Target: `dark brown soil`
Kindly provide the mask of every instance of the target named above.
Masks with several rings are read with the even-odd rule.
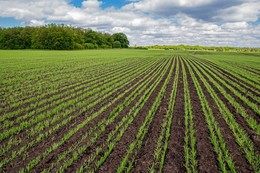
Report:
[[[178,172],[178,173],[182,172],[186,172],[184,165],[184,140],[185,134],[184,115],[184,89],[183,84],[182,69],[180,65],[179,78],[176,99],[174,110],[172,123],[171,128],[171,134],[169,138],[168,144],[168,148],[166,154],[164,168],[163,172]]]
[[[65,130],[69,130],[74,127],[79,123],[84,119],[85,119],[85,116],[78,116],[77,117],[72,119],[71,122],[66,125]],[[102,102],[98,104],[99,105],[87,111],[97,111],[101,107],[107,103],[107,100],[103,100]],[[125,88],[121,88],[113,93],[110,97],[110,99],[114,98],[119,94],[125,90]],[[61,123],[64,119],[61,119],[49,127],[43,130],[47,131],[56,125]],[[22,143],[16,147],[12,149],[12,151],[16,151],[15,150],[20,148],[24,145],[27,145],[25,144],[31,141],[23,141],[26,143]],[[22,133],[17,134],[18,137],[25,137],[27,132],[25,131],[20,132]],[[59,132],[64,132],[64,130],[59,129],[58,131],[54,132],[55,135],[55,132],[58,136],[59,134]],[[49,140],[45,142],[44,139],[42,142],[45,146],[45,143],[52,142],[48,139],[45,140]],[[30,139],[34,140],[34,137],[37,137],[41,132],[36,134]],[[6,144],[7,140],[1,142],[1,146]],[[127,88],[133,84],[134,82],[129,84],[125,87]],[[80,114],[79,112],[73,112],[73,114]],[[83,115],[83,113],[81,113],[81,115]],[[69,116],[68,116],[66,117],[71,117]],[[78,123],[76,123],[77,121]],[[68,126],[70,127],[67,127]]]
[[[109,79],[106,81],[104,80],[101,82],[96,79],[92,79],[85,82],[82,82],[76,85],[57,92],[57,93],[50,95],[48,95],[40,100],[35,101],[32,103],[27,103],[24,105],[19,106],[11,110],[11,112],[19,109],[24,108],[42,100],[50,98],[52,96],[58,95],[69,90],[72,90],[78,87],[79,86],[81,87],[72,92],[77,93],[79,93],[72,97],[70,97],[70,93],[62,95],[62,97],[54,99],[52,102],[55,102],[63,99],[66,98],[63,102],[64,103],[77,98],[81,95],[82,95],[83,91],[85,92],[90,91],[96,88],[99,88],[104,85],[104,83],[111,81],[111,76],[109,77],[110,76],[106,74],[107,78],[105,79]],[[16,122],[15,121],[16,118],[21,117],[36,109],[40,109],[46,106],[48,106],[48,107],[40,112],[37,113],[37,115],[43,114],[50,110],[54,109],[55,107],[59,106],[60,103],[57,104],[49,107],[48,105],[49,103],[47,102],[36,106],[38,107],[37,108],[33,108],[31,109],[26,112],[21,113],[19,116],[14,117],[8,120],[11,120],[15,122],[14,125],[13,123],[12,127],[19,126],[20,123],[18,123]],[[136,67],[129,67],[131,68],[126,68],[122,70],[122,73],[126,73],[127,70],[131,71],[131,70],[135,68]],[[121,77],[125,75],[126,74],[121,74],[114,79],[116,79]],[[30,119],[32,117],[29,117],[25,119],[22,121],[26,121]],[[92,83],[91,82],[95,82],[90,86],[89,87],[89,83]],[[69,107],[65,109],[68,109],[73,106],[69,106]],[[91,95],[87,96],[89,97],[93,96]],[[113,74],[112,77],[114,76],[114,73],[111,74]],[[95,84],[98,84],[96,87]],[[0,133],[2,132],[4,131],[0,131]],[[94,86],[95,88],[92,87]]]
[[[259,70],[257,69],[255,69],[251,67],[249,67],[245,65],[241,66],[243,65],[233,62],[232,63],[230,61],[225,61],[225,62],[230,64],[230,62],[232,65],[232,66],[240,68],[245,70],[249,72],[254,74],[255,75],[260,75]]]
[[[220,99],[225,103],[227,107],[234,116],[233,116],[236,121],[248,134],[250,139],[252,140],[256,151],[260,151],[260,145],[259,140],[257,137],[256,131],[255,133],[254,130],[251,129],[246,121],[240,114],[231,104],[220,92],[218,88],[213,85],[213,83],[211,83],[205,75],[204,76],[217,94]],[[253,113],[252,112],[248,107],[244,106],[245,110],[247,110],[249,113],[250,111],[252,113],[248,115],[252,116],[255,120],[259,120],[259,117],[258,117]],[[228,93],[234,98],[236,98],[236,100],[240,105],[244,105],[237,97],[229,92]],[[227,90],[228,89],[223,86],[222,87]],[[200,69],[199,71],[201,72]]]
[[[198,163],[198,171],[201,172],[209,172],[207,173],[214,172],[219,172],[217,162],[217,157],[215,153],[214,154],[214,150],[213,146],[210,141],[210,133],[206,122],[204,113],[201,106],[198,94],[197,94],[195,86],[188,69],[186,65],[185,66],[187,74],[188,83],[190,94],[193,113],[194,121],[194,125],[196,133],[195,132],[196,138],[196,142],[197,142],[196,146],[198,158],[197,157]]]
[[[97,172],[115,172],[122,160],[127,151],[129,146],[134,139],[146,116],[159,92],[168,74],[170,69],[168,67],[168,69],[166,73],[163,78],[157,86],[148,100],[135,118],[131,125],[128,127],[121,139],[117,144],[111,153],[106,160],[106,161],[100,168]]]
[[[122,119],[124,117],[125,117],[130,110],[142,96],[145,90],[142,93],[136,97],[131,103],[122,110],[112,123],[106,126],[105,129],[104,133],[101,134],[96,142],[91,146],[87,148],[86,152],[85,152],[69,167],[67,171],[70,172],[74,171],[72,170],[77,170],[89,157],[90,153],[91,153],[95,152],[96,148],[100,147],[101,145],[105,143],[106,139],[107,139],[109,134],[118,124]],[[104,152],[101,152],[95,159],[95,161],[99,160],[103,155]],[[148,87],[154,83],[155,79],[151,80],[153,81],[150,81],[147,87]],[[108,111],[104,112],[104,115],[108,115],[111,110],[106,110]],[[83,146],[89,140],[86,140],[82,142]],[[124,98],[126,97],[122,98],[120,102],[122,102],[126,99]],[[120,131],[120,130],[114,135],[115,137]],[[91,167],[92,168],[96,165],[92,164]],[[153,71],[155,72],[157,69],[156,67]],[[101,120],[99,117],[98,120]],[[94,125],[98,122],[92,124],[94,124]],[[106,147],[105,147],[106,149],[108,148]],[[132,91],[129,93],[130,94]],[[79,147],[81,146],[80,144]]]
[[[162,101],[160,106],[157,111],[152,122],[150,126],[147,134],[145,138],[142,146],[140,150],[141,151],[138,151],[136,159],[135,166],[132,170],[132,172],[149,172],[149,168],[154,162],[154,155],[153,155],[156,148],[157,141],[159,137],[161,128],[161,125],[166,117],[167,112],[170,99],[171,92],[173,87],[174,78],[176,69],[176,64],[168,84],[167,85],[165,96]]]
[[[18,134],[17,135],[17,137],[21,137],[23,138],[25,137],[27,132],[25,131],[23,131]],[[62,123],[60,122],[64,120],[62,119],[58,121],[46,129],[45,130],[45,131],[49,131],[47,130],[49,129],[60,123]],[[7,145],[5,144],[9,141],[8,140],[7,138],[5,141],[4,139],[1,143],[1,146]],[[106,100],[103,100],[102,105],[107,104]],[[65,102],[73,99],[74,98],[76,98],[78,97],[73,97],[73,98],[69,98],[70,99],[65,100]],[[33,127],[27,128],[27,131],[34,127],[36,125],[31,126]],[[39,134],[36,134],[32,137],[30,138],[32,139]],[[120,90],[116,91],[115,91],[114,95],[120,92],[118,91]],[[44,111],[50,110],[52,109],[50,107],[46,110]],[[86,101],[90,98],[92,97],[90,95],[89,98],[85,99]],[[66,108],[68,109],[72,107],[73,106],[69,106],[69,107]],[[19,148],[22,146],[20,145],[17,147]],[[13,135],[13,137],[16,136],[16,135]],[[133,84],[128,85],[130,86]],[[75,114],[78,112],[73,113]],[[127,85],[126,89],[128,87]],[[71,125],[74,123],[70,124]],[[28,140],[27,143],[29,142]],[[90,113],[89,111],[88,113]],[[41,131],[40,133],[42,133]],[[122,92],[122,89],[121,90]]]
[[[212,75],[208,73],[211,78],[212,78],[220,84],[228,94],[234,98],[237,103],[243,107],[248,114],[249,115],[255,119],[259,124],[260,122],[260,115],[257,115],[257,112],[256,112],[252,109],[247,106],[246,103],[245,103],[238,97],[234,94],[233,93],[233,92],[221,83]],[[205,69],[206,68],[201,65],[197,63],[196,65],[200,66],[201,68],[205,70]],[[222,78],[219,74],[215,74],[220,78]],[[223,80],[225,81],[224,78]],[[241,94],[243,94],[242,92]]]
[[[47,149],[53,143],[58,141],[67,133],[73,128],[77,126],[80,123],[87,117],[85,116],[79,116],[71,123],[69,123],[64,126],[56,131],[53,135],[52,140],[48,139],[41,141],[41,143],[30,148],[30,152],[29,150],[28,153],[29,157],[25,160],[30,160],[35,157],[39,154]],[[96,106],[91,110],[88,111],[92,112],[95,112],[99,110],[102,106],[108,102],[108,100],[112,100],[118,95],[124,91],[127,87],[114,92],[111,97],[107,99],[102,101],[102,104],[99,104]],[[70,145],[72,143],[69,141],[77,141],[77,139],[81,137],[86,129],[83,128],[81,131],[76,134],[68,141],[63,145],[67,145],[66,144]],[[103,116],[98,116],[100,117],[95,120],[90,122],[87,127],[88,129],[96,125],[100,118],[105,116],[107,112],[105,112],[107,111],[103,112]],[[14,163],[15,167],[19,167],[19,165],[18,163],[17,165],[17,161],[21,159],[19,157],[5,167],[9,167],[11,168]],[[117,101],[117,102],[107,109],[108,112],[112,110],[117,104],[123,100],[121,99]],[[139,77],[133,82],[128,86],[130,86],[138,81],[141,77]],[[60,147],[61,152],[63,151],[67,148],[63,146]],[[50,154],[58,157],[58,151],[54,152],[56,153]],[[22,165],[20,165],[22,168],[24,164],[25,166],[27,162],[23,161]],[[25,145],[27,143],[23,143],[27,141],[25,141],[21,144]],[[132,90],[127,93],[128,94],[130,94]],[[19,150],[20,147],[15,147]],[[49,157],[45,159],[48,161]],[[33,151],[37,151],[36,153]],[[80,114],[83,115],[83,114],[84,113]]]
[[[109,72],[95,78],[90,78],[89,80],[82,82],[83,81],[68,84],[63,86],[61,89],[60,87],[58,91],[51,94],[46,95],[39,100],[33,101],[29,101],[31,102],[26,101],[26,100],[32,98],[30,97],[29,97],[26,99],[25,98],[20,101],[24,101],[25,103],[17,107],[9,109],[10,110],[4,109],[5,113],[10,112],[12,112],[20,109],[21,108],[27,107],[31,105],[41,101],[42,100],[48,99],[53,96],[61,94],[67,91],[72,90],[77,87],[86,85],[87,84],[93,82],[98,81],[99,78],[107,77],[112,74],[114,74],[113,72]],[[122,66],[124,67],[115,70],[114,72],[119,71],[127,67],[128,66]],[[42,105],[37,105],[40,107],[42,107]],[[8,105],[5,105],[5,107],[8,107]],[[32,111],[34,109],[32,109],[28,111]],[[54,101],[57,100],[56,98]],[[64,97],[66,96],[65,94]],[[23,115],[22,113],[21,115]]]
[[[230,76],[226,75],[227,74],[222,71],[221,71],[215,67],[211,66],[211,65],[204,62],[202,63],[204,64],[199,64],[203,67],[204,67],[203,65],[205,64],[210,67],[217,71],[216,75],[226,82],[228,85],[232,86],[235,90],[239,90],[237,86],[235,86],[235,84],[242,88],[246,90],[246,92],[240,94],[245,97],[250,101],[253,103],[258,104],[260,107],[260,102],[256,99],[248,95],[248,92],[252,93],[255,97],[260,96],[259,94],[256,94],[256,92],[252,91],[251,92],[251,88],[249,88],[243,85],[243,83],[241,83],[238,79],[234,80],[235,79]],[[224,79],[223,77],[224,76],[228,79]],[[196,61],[201,63],[203,62],[201,61]]]
[[[154,160],[154,153],[161,129],[162,124],[165,120],[177,67],[175,66],[172,74],[169,74],[173,61],[184,64],[186,70],[189,89],[191,100],[196,142],[196,147],[198,166],[198,172],[207,172],[214,173],[220,171],[217,159],[217,156],[211,143],[210,134],[195,85],[187,67],[186,62],[194,65],[193,70],[199,66],[203,69],[212,68],[219,72],[214,72],[220,78],[224,80],[227,84],[236,88],[232,83],[236,83],[258,97],[260,92],[258,89],[244,82],[225,69],[209,61],[201,59],[187,58],[178,57],[154,60],[154,64],[146,72],[137,76],[132,80],[114,90],[110,95],[105,98],[103,94],[97,94],[103,99],[96,105],[84,112],[79,108],[72,113],[29,138],[27,134],[32,127],[26,129],[8,139],[4,140],[0,142],[0,148],[4,147],[11,138],[20,138],[23,140],[15,145],[6,153],[0,156],[0,162],[6,158],[11,157],[12,153],[25,146],[36,138],[40,134],[46,132],[71,116],[73,117],[69,122],[51,133],[48,137],[43,139],[39,143],[35,142],[30,148],[9,163],[0,168],[0,172],[17,172],[38,156],[42,156],[42,153],[49,149],[51,145],[59,141],[74,128],[87,118],[98,111],[125,91],[130,88],[123,96],[93,119],[86,125],[44,158],[30,171],[33,172],[40,172],[47,168],[53,167],[52,172],[58,172],[60,167],[81,147],[89,143],[91,138],[101,129],[99,122],[103,121],[108,123],[112,111],[116,109],[119,104],[123,106],[115,117],[115,119],[104,126],[104,131],[100,131],[98,138],[64,171],[67,172],[74,172],[82,166],[98,148],[102,146],[102,150],[92,162],[85,172],[95,167],[95,163],[103,157],[108,148],[107,142],[108,136],[125,117],[129,116],[128,114],[141,98],[150,86],[155,84],[156,79],[162,74],[163,69],[166,71],[150,96],[136,116],[132,123],[128,126],[120,140],[116,142],[115,146],[105,161],[96,172],[100,173],[107,172],[116,172],[130,145],[135,139],[137,134],[154,102],[162,88],[167,76],[170,75],[170,79],[159,107],[154,115],[146,135],[142,142],[142,146],[134,149],[134,154],[130,154],[129,159],[135,159],[134,164],[131,171],[135,173],[142,172],[146,173],[153,164],[157,165]],[[171,132],[165,157],[163,172],[167,173],[186,172],[184,151],[185,125],[184,121],[185,112],[184,101],[183,70],[180,64],[178,80],[177,93],[172,117]],[[238,172],[253,172],[253,169],[247,160],[242,148],[237,144],[235,136],[221,114],[217,105],[199,76],[195,74],[217,122],[229,152]],[[219,98],[226,106],[231,113],[238,124],[248,135],[254,146],[256,154],[260,154],[260,145],[259,136],[250,128],[245,120],[241,115],[209,80],[206,75],[202,74]],[[208,74],[218,83],[244,108],[250,116],[260,122],[259,116],[228,89],[223,85],[213,76]],[[82,87],[76,90],[81,92],[89,82],[78,82],[65,85],[58,91],[46,96],[40,99],[46,99],[78,86]],[[142,84],[147,84],[143,91],[129,102],[129,104],[122,104],[133,91]],[[114,71],[118,72],[136,68],[135,62],[129,65],[125,65],[106,74],[101,72],[101,75],[109,77]],[[75,146],[74,150],[68,154],[64,160],[59,161],[55,166],[51,165],[58,161],[59,156],[69,149],[71,146]],[[83,135],[92,131],[86,138],[81,141]],[[143,65],[150,62],[147,59],[139,63]],[[116,137],[123,130],[120,128],[113,137]],[[27,102],[20,106],[27,106],[35,102]],[[95,82],[100,77],[95,77],[91,81]],[[84,100],[89,101],[94,99],[89,97]],[[252,103],[254,99],[247,97]],[[46,104],[38,105],[39,108]],[[161,71],[155,71],[162,67]],[[46,109],[51,110],[53,106]],[[224,75],[228,79],[223,79]],[[78,95],[71,99],[77,98],[79,94]],[[112,137],[111,141],[116,140]],[[64,94],[62,98],[67,97]],[[177,59],[181,61],[174,61]]]
[[[259,70],[256,69],[254,69],[250,67],[242,67],[242,66],[239,66],[241,68],[248,71],[251,73],[255,74],[255,75],[260,75],[260,73]],[[250,68],[251,68],[251,69]]]
[[[232,158],[235,163],[235,166],[242,172],[252,172],[253,170],[252,168],[246,159],[244,154],[241,151],[238,144],[236,142],[234,135],[228,126],[225,121],[222,117],[215,102],[208,91],[207,90],[203,83],[197,74],[195,74],[195,75],[199,82],[205,95],[208,102],[211,108],[220,128],[220,130],[223,136],[224,140]],[[227,105],[230,103],[226,102],[224,103]],[[211,85],[215,90],[217,88],[215,88]]]
[[[201,60],[200,58],[200,61],[204,62],[213,68],[214,68],[220,73],[229,79],[230,81],[235,82],[248,91],[252,92],[254,95],[259,96],[260,96],[259,94],[258,94],[260,91],[255,88],[253,87],[255,86],[249,85],[251,84],[246,83],[240,79],[238,78],[228,71],[222,68],[210,61],[206,60]],[[251,89],[253,88],[259,92],[258,93],[254,91],[254,90]]]

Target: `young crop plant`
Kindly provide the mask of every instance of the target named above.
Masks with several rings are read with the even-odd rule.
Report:
[[[127,153],[121,162],[120,165],[117,170],[118,173],[123,172],[130,172],[136,157],[138,150],[141,148],[143,141],[144,138],[147,133],[154,116],[161,103],[163,97],[165,93],[167,84],[169,83],[170,78],[173,71],[173,65],[172,65],[169,73],[167,76],[167,77],[154,102],[145,119],[142,125],[139,129],[138,133],[135,138],[135,139],[129,146]]]
[[[210,64],[207,64],[206,62],[199,60],[192,59],[196,62],[201,65],[207,70],[210,71],[210,70],[216,75],[229,85],[235,87],[232,89],[237,90],[240,92],[241,96],[246,96],[246,98],[250,97],[253,101],[251,101],[259,104],[260,102],[260,97],[258,96],[254,92],[252,87],[248,86],[244,83],[237,79],[231,76],[226,76],[226,74],[222,71],[219,69],[215,67]],[[232,92],[234,92],[233,90]]]
[[[223,172],[228,172],[228,170],[231,170],[232,172],[236,172],[235,166],[233,161],[227,148],[225,142],[221,133],[217,122],[213,114],[208,102],[200,85],[198,81],[198,80],[194,74],[198,74],[197,71],[194,72],[190,66],[190,62],[185,59],[184,61],[188,68],[190,74],[195,85],[198,96],[201,103],[202,109],[204,113],[207,124],[210,132],[211,139],[212,145],[213,143],[215,153],[217,154],[217,158],[220,169]]]
[[[40,172],[44,173],[55,172],[87,172],[91,173],[108,172],[148,172],[152,173],[173,172],[221,172],[225,173],[248,172],[260,172],[259,138],[260,132],[259,120],[260,112],[259,106],[260,102],[260,53],[238,52],[218,52],[219,48],[211,47],[209,51],[186,50],[157,50],[125,49],[109,50],[105,49],[72,51],[12,50],[1,50],[0,59],[0,172]],[[94,32],[88,31],[83,37],[95,36]],[[70,28],[77,33],[78,28]],[[170,45],[161,48],[171,49]]]
[[[157,142],[155,151],[154,152],[154,162],[150,167],[149,172],[157,172],[158,169],[161,173],[164,165],[165,157],[168,146],[168,141],[171,134],[171,129],[172,119],[174,115],[173,114],[175,103],[177,91],[178,82],[179,70],[179,59],[178,57],[174,57],[176,60],[176,68],[175,73],[172,90],[171,92],[169,104],[168,105],[167,114],[164,120],[161,128],[160,135]]]
[[[59,104],[63,103],[64,100],[69,99],[67,98],[72,99],[72,95],[77,95],[74,93],[78,93],[78,95],[80,95],[85,92],[92,88],[94,88],[100,85],[99,81],[102,80],[107,79],[102,83],[106,83],[106,81],[110,81],[114,79],[116,77],[122,76],[123,73],[127,74],[127,71],[131,72],[137,65],[142,65],[140,64],[136,64],[132,65],[129,65],[123,68],[120,68],[116,70],[112,70],[112,71],[99,76],[93,79],[89,80],[87,80],[70,85],[66,86],[63,88],[59,88],[59,90],[54,90],[54,92],[50,93],[49,94],[53,97],[51,97],[47,99],[43,99],[48,95],[44,93],[40,96],[30,98],[35,100],[30,102],[26,101],[22,101],[21,103],[26,104],[32,103],[29,107],[24,106],[16,111],[9,112],[5,114],[6,115],[0,117],[0,122],[3,121],[8,118],[17,117],[16,119],[16,123],[17,123],[23,120],[23,121],[32,116],[36,114],[38,114],[50,107],[54,106],[55,104],[59,105]],[[148,61],[145,61],[141,64],[149,65]],[[34,107],[41,107],[36,110],[35,111]],[[48,103],[46,106],[42,107],[40,106],[45,104]],[[11,108],[17,107],[16,105],[12,105]],[[26,116],[20,116],[25,114],[26,112]],[[65,95],[67,97],[62,97]]]
[[[30,135],[31,136],[36,133],[41,129],[43,128],[42,125],[44,125],[42,123],[37,125],[40,125],[39,129],[38,127],[35,127],[31,132],[33,133],[29,133]],[[83,98],[85,97],[82,97],[86,95],[86,93],[82,96],[80,97]],[[83,105],[78,105],[81,106],[85,106]],[[55,121],[52,121],[53,124]],[[74,102],[71,103],[76,104]],[[58,112],[56,111],[54,110],[54,112]],[[92,90],[91,92],[93,92]],[[79,101],[78,99],[77,101]],[[80,102],[79,104],[81,104]],[[48,122],[47,120],[46,122]],[[89,93],[88,92],[88,94],[89,94]],[[92,94],[91,93],[91,95],[92,95]],[[62,108],[62,107],[61,106],[61,108]],[[55,118],[56,118],[56,117],[55,116]]]
[[[18,153],[22,153],[26,150],[24,149],[27,149],[33,146],[35,142],[34,140],[27,145],[23,147],[21,147]],[[54,130],[59,128],[60,126],[60,124],[57,124],[59,125],[54,128],[56,129],[51,129],[51,131],[48,131],[50,132],[44,134],[44,136],[41,133],[40,136],[42,137],[39,137],[41,138],[37,137],[38,141],[42,139],[43,139],[43,137],[46,137],[51,134]],[[4,161],[0,163],[2,164],[6,164],[7,163],[16,157],[18,156],[16,155],[12,155],[12,157],[11,158],[7,158],[3,160]],[[124,79],[123,82],[122,80],[119,84],[118,82],[118,86],[122,86],[121,83],[124,83]],[[68,122],[73,119],[71,117],[70,115],[69,119],[66,120],[70,120],[66,122]],[[143,71],[141,70],[138,71],[138,69],[136,69],[137,71],[141,73]],[[92,104],[88,105],[89,108],[89,106],[93,106],[96,104]],[[62,120],[62,125],[64,125],[67,123],[63,123],[64,121],[63,122]],[[112,89],[108,87],[107,87],[107,89]],[[126,77],[125,81],[127,81],[127,79]],[[143,66],[139,67],[142,68],[142,67]],[[109,96],[111,94],[110,92]],[[148,65],[147,63],[146,66]]]
[[[169,65],[165,67],[164,66],[163,72],[159,73],[158,75],[159,75],[152,85],[149,86],[149,87],[135,105],[135,106],[131,108],[131,109],[128,113],[110,134],[109,133],[107,140],[105,141],[109,143],[107,144],[105,145],[107,146],[111,146],[115,147],[116,143],[120,140],[124,133],[132,122],[133,122],[135,118],[139,112],[143,107],[148,100],[150,96],[155,89],[158,85],[162,78],[165,74],[166,72],[166,68],[167,70]],[[101,160],[105,160],[108,153],[111,153],[113,148],[110,147],[101,158],[97,163],[93,169],[88,169],[89,167],[88,165],[92,163],[85,164],[79,169],[81,170],[87,170],[88,172],[92,172],[96,170],[102,164]],[[119,133],[118,134],[115,138],[114,135],[115,133]]]
[[[142,84],[140,85],[136,84],[138,87],[126,98],[124,102],[117,106],[110,114],[107,119],[101,120],[104,122],[100,123],[102,122],[98,123],[103,127],[99,127],[100,130],[97,133],[101,134],[102,133],[105,131],[105,127],[112,123],[125,106],[129,105],[132,101],[135,98],[142,92],[143,92],[149,83],[150,82],[142,82]],[[104,161],[109,153],[112,151],[112,145],[114,148],[115,144],[113,143],[109,143],[111,139],[115,140],[116,141],[120,139],[123,133],[122,129],[120,132],[121,136],[119,136],[120,138],[113,139],[115,134],[119,129],[116,130],[111,132],[109,135],[106,143],[102,144],[102,147],[100,147],[96,149],[96,153],[91,154],[91,155],[84,165],[84,167],[81,167],[80,170],[82,170],[82,171],[89,167],[89,166],[100,152],[102,151],[101,149],[107,147],[105,146],[110,146],[109,149],[101,159],[101,161],[98,162],[100,164],[95,164],[96,166],[100,166],[102,162],[101,163],[102,160]],[[97,138],[96,138],[92,138],[91,143],[88,142],[87,144],[82,146],[76,153],[79,154],[85,151],[90,145],[94,143]],[[65,170],[69,165],[73,163],[73,160],[70,159],[62,166],[61,170]],[[122,123],[125,121],[121,121],[117,127],[118,128],[122,126]],[[126,119],[122,118],[124,119],[122,120],[128,120]],[[96,135],[96,137],[100,136],[98,135]],[[150,76],[153,77],[154,77],[154,75]],[[85,137],[81,139],[83,139],[86,137],[84,136]],[[149,76],[149,74],[146,75]],[[95,129],[97,127],[96,125]]]
[[[71,130],[59,141],[55,143],[41,155],[39,155],[36,159],[36,160],[40,160],[37,158],[44,158],[48,156],[51,152],[55,150],[65,142],[69,139],[78,131],[87,125],[91,120],[95,118],[106,109],[113,104],[121,97],[124,95],[122,94],[115,99],[108,104],[103,107],[97,112],[88,117],[82,122],[76,126]],[[128,80],[127,78],[125,79],[120,81],[117,85],[121,85],[121,84],[126,82]],[[110,89],[110,88],[105,86],[105,88]],[[39,164],[37,163],[39,162],[34,162],[36,167],[36,163]],[[97,99],[96,103],[98,101]],[[88,105],[89,106],[92,104]],[[138,70],[137,68],[136,70]]]
[[[200,69],[205,70],[206,70],[207,73],[212,76],[210,79],[213,80],[213,77],[214,78],[224,86],[242,101],[249,107],[258,115],[260,115],[260,110],[258,106],[254,103],[250,101],[244,96],[231,86],[229,85],[223,80],[210,70],[208,69],[206,69],[201,66],[200,65]],[[260,125],[258,128],[257,126],[257,122],[249,116],[247,114],[245,110],[236,100],[226,91],[224,89],[219,83],[216,83],[216,87],[219,88],[221,88],[220,91],[221,92],[223,96],[225,96],[242,115],[242,116],[251,121],[254,121],[254,127],[256,127],[255,129],[259,135],[260,133]],[[198,62],[197,65],[199,65]]]
[[[239,125],[234,118],[232,114],[223,102],[218,96],[210,85],[199,71],[198,72],[199,66],[197,70],[197,68],[195,68],[196,73],[200,76],[200,78],[203,82],[218,107],[220,112],[223,117],[223,118],[229,126],[229,127],[232,131],[235,137],[238,144],[240,145],[241,149],[245,154],[248,161],[252,166],[255,171],[257,172],[259,171],[260,157],[255,151],[252,142],[249,138],[247,134]],[[210,81],[212,81],[215,86],[218,86],[220,90],[224,90],[206,73],[204,72],[206,71],[201,70],[204,75],[208,77]],[[194,67],[193,63],[191,65]]]
[[[217,74],[221,74],[221,76],[226,78],[229,82],[229,80],[234,81],[232,84],[239,85],[238,89],[239,88],[244,88],[244,91],[243,89],[241,90],[244,94],[245,93],[251,97],[259,102],[260,97],[256,97],[260,95],[260,90],[258,90],[254,87],[254,84],[252,84],[251,86],[250,81],[244,81],[240,78],[234,74],[230,74],[229,71],[227,71],[223,69],[219,66],[217,66],[213,64],[203,60],[203,62],[200,58],[199,61],[204,63],[205,65],[211,67],[209,68],[213,69],[217,71]]]
[[[185,163],[186,171],[189,173],[193,172],[194,173],[198,172],[197,169],[197,161],[196,156],[197,158],[196,146],[196,142],[194,124],[193,120],[192,107],[191,100],[189,91],[189,87],[188,85],[186,71],[183,63],[182,61],[183,79],[184,93],[185,113],[185,144],[184,148],[185,158]]]
[[[258,93],[259,95],[260,93],[260,87],[259,83],[257,84],[254,82],[257,80],[250,80],[252,79],[248,76],[247,75],[249,74],[245,73],[243,74],[242,72],[237,70],[237,67],[227,65],[226,63],[219,63],[218,61],[214,61],[215,64],[218,65],[217,68],[220,69],[226,73],[230,76],[231,75],[238,79],[241,82],[245,83],[251,87],[251,89],[252,89]]]

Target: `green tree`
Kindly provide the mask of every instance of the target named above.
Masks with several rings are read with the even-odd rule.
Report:
[[[21,31],[20,35],[22,42],[22,47],[25,49],[30,49],[32,45],[32,35],[35,30],[34,27],[26,27]]]
[[[0,36],[0,48],[5,49],[22,49],[24,48],[22,43],[23,43],[22,39],[20,34],[23,29],[24,28],[16,27],[15,28],[11,28],[5,29],[2,30]]]
[[[122,47],[120,41],[115,41],[113,44],[113,48],[121,48]]]
[[[73,27],[62,25],[51,24],[46,26],[34,27],[27,27],[5,28],[0,28],[0,49],[50,49],[59,50],[82,49],[86,49],[109,48],[117,47],[128,48],[129,42],[125,34],[121,33],[116,33],[112,35],[107,33],[97,32],[90,29],[86,29]]]
[[[114,40],[115,41],[119,41],[121,43],[121,47],[124,48],[128,48],[129,46],[129,41],[127,37],[124,33],[116,33],[112,35],[112,36]]]
[[[74,48],[74,36],[73,31],[70,30],[63,26],[49,25],[47,26],[38,28],[33,34],[32,39],[32,47],[38,49],[44,49],[63,50],[69,50]]]

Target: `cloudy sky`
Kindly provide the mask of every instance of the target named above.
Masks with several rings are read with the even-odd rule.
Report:
[[[174,45],[178,44],[227,46],[250,47],[260,47],[260,0],[0,0],[0,27],[26,26],[27,25],[36,26],[51,23],[61,23],[86,28],[91,28],[99,31],[111,33],[119,32],[123,32],[128,36],[131,45],[153,45],[157,44],[164,45]]]

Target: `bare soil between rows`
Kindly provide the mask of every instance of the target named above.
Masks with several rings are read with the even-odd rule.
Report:
[[[123,105],[123,109],[118,114],[114,121],[107,124],[104,131],[100,135],[65,171],[66,172],[74,172],[84,165],[97,148],[102,146],[103,148],[87,169],[91,169],[95,167],[95,162],[101,159],[108,147],[102,145],[107,143],[107,139],[109,135],[136,104],[148,88],[152,85],[165,69],[166,73],[162,76],[159,82],[130,125],[124,132],[121,138],[115,145],[112,151],[96,172],[101,173],[107,172],[112,173],[116,171],[127,152],[131,143],[135,140],[140,128],[143,124],[148,113],[161,90],[164,83],[168,75],[171,75],[167,85],[165,94],[144,138],[140,149],[136,148],[134,150],[137,154],[131,172],[149,172],[151,164],[159,164],[154,162],[154,152],[160,133],[162,125],[165,119],[170,99],[170,95],[174,84],[174,78],[176,71],[176,63],[172,74],[168,74],[173,63],[173,57],[156,63],[149,71],[152,74],[143,79],[147,72],[134,79],[126,85],[115,90],[106,98],[89,110],[81,114],[77,111],[72,113],[77,116],[68,124],[54,131],[51,136],[34,145],[9,163],[0,168],[0,172],[16,172],[25,167],[30,161],[49,149],[52,144],[60,141],[64,135],[81,123],[89,116],[98,111],[105,105],[113,100],[133,85],[138,84],[126,93],[86,125],[58,147],[41,160],[31,171],[34,172],[40,172],[47,168],[53,168],[50,172],[58,172],[60,167],[69,159],[73,157],[73,153],[89,142],[99,128],[95,129],[91,134],[79,143],[76,143],[88,132],[96,127],[101,120],[107,122],[110,114],[117,106],[122,104],[127,97],[141,84],[141,79],[147,82],[146,88],[127,105]],[[194,64],[195,67],[190,67],[193,71],[198,65],[187,58],[188,61],[174,61],[178,63],[184,62],[184,67],[186,71],[191,101],[194,124],[198,165],[197,166],[198,172],[220,172],[217,157],[217,153],[215,153],[207,123],[197,91],[186,63]],[[185,163],[184,147],[185,129],[185,112],[183,76],[183,70],[180,64],[176,96],[172,118],[171,130],[164,162],[163,172],[167,173],[186,172]],[[232,131],[224,119],[215,101],[212,97],[198,74],[194,74],[202,88],[203,92],[215,118],[230,154],[238,172],[253,172],[252,166],[249,163],[241,147],[237,144],[236,139]],[[234,117],[239,126],[247,133],[253,144],[257,153],[260,149],[259,137],[248,126],[244,119],[214,85],[209,80],[206,75],[202,74],[217,95]],[[198,60],[207,64],[208,66],[221,71],[217,76],[221,78],[222,72],[229,79],[239,80],[238,78],[210,61]],[[25,139],[17,146],[13,146],[12,150],[0,157],[0,162],[6,157],[10,157],[13,151],[17,151],[28,143],[34,139]],[[240,99],[231,94],[237,102],[247,110],[248,114],[259,121],[259,117],[252,112]],[[57,161],[59,156],[69,149],[71,146],[75,146],[74,150],[67,154],[67,157],[53,166]],[[242,82],[244,85],[238,84],[253,93],[258,93],[250,89],[250,85]],[[24,131],[14,136],[22,138],[26,131]],[[45,132],[62,121],[59,121],[43,131]],[[7,139],[1,143],[1,148],[7,143]],[[161,66],[163,68],[157,73],[154,72]],[[231,92],[227,88],[220,84],[227,92]],[[119,135],[121,128],[115,134],[115,136]],[[208,75],[219,83],[214,76]],[[155,74],[154,79],[149,77]],[[169,63],[162,66],[165,61]],[[130,154],[129,160],[134,156]],[[236,81],[230,80],[229,84]],[[180,56],[174,58],[183,59]],[[204,70],[202,62],[201,66]],[[169,64],[169,67],[165,68]]]

